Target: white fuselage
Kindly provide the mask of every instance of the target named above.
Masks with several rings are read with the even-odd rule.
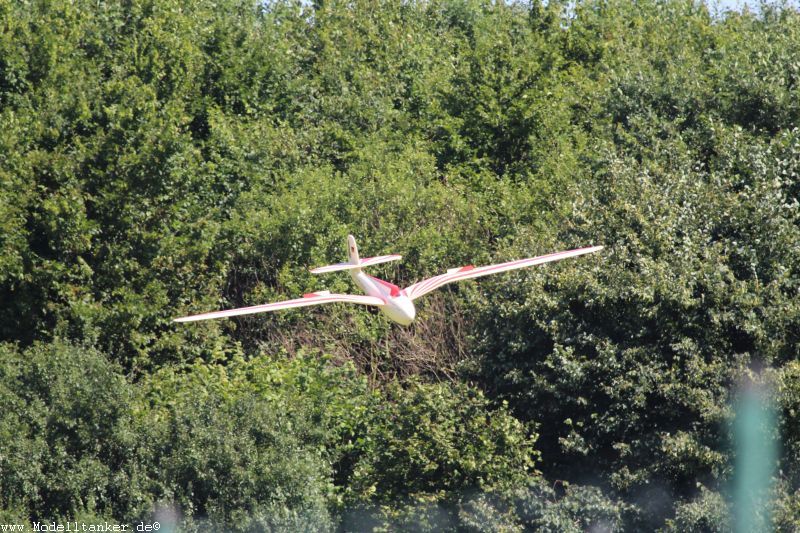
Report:
[[[368,275],[359,270],[351,270],[351,275],[356,284],[368,295],[380,298],[386,302],[380,309],[388,318],[402,325],[408,325],[412,323],[415,318],[416,313],[414,304],[399,288],[390,283]]]

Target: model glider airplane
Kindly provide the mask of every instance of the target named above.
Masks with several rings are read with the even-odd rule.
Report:
[[[378,307],[388,318],[402,325],[409,325],[415,318],[416,312],[413,300],[449,283],[532,266],[595,252],[601,250],[604,246],[597,246],[559,252],[541,256],[481,267],[467,266],[450,269],[446,273],[423,280],[403,289],[391,283],[363,273],[361,268],[402,259],[400,255],[389,255],[360,259],[353,235],[347,237],[350,262],[329,265],[311,269],[312,273],[318,274],[337,271],[348,270],[356,283],[367,295],[333,294],[328,291],[322,291],[306,294],[301,298],[279,302],[189,316],[175,319],[176,322],[187,322],[259,313],[291,308],[338,302],[347,302]]]

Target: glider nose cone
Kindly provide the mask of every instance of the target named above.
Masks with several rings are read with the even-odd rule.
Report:
[[[402,297],[401,306],[403,313],[407,318],[408,322],[403,325],[408,325],[415,319],[416,313],[415,307],[410,299],[406,297]]]
[[[384,313],[392,320],[402,325],[410,325],[415,318],[416,313],[415,308],[411,300],[405,296],[400,296],[390,300],[390,302],[383,309]]]

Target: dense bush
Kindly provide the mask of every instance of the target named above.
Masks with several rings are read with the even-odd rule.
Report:
[[[776,530],[800,528],[800,370],[800,203],[800,16],[793,8],[762,5],[758,13],[714,12],[702,3],[680,1],[503,3],[474,0],[315,2],[229,0],[97,2],[0,2],[0,399],[0,514],[4,519],[80,516],[133,520],[174,504],[186,529],[548,530],[727,530],[732,524],[725,504],[736,464],[731,430],[738,387],[749,381],[772,387],[781,446],[769,507]],[[305,267],[339,261],[346,234],[359,236],[363,254],[402,253],[406,260],[377,269],[404,285],[459,264],[480,264],[591,244],[605,244],[603,253],[452,288],[420,300],[418,325],[402,330],[370,310],[340,306],[177,326],[170,319],[181,314],[295,296],[313,290],[352,291],[346,276],[312,277]]]
[[[395,513],[391,507],[401,501],[441,502],[452,514],[463,494],[508,491],[535,476],[533,440],[528,431],[504,410],[493,410],[480,392],[467,386],[415,384],[407,391],[395,385],[384,392],[372,389],[350,364],[339,368],[322,356],[299,356],[291,360],[235,359],[225,365],[199,363],[183,368],[165,367],[133,385],[98,351],[61,343],[37,344],[22,352],[4,344],[0,392],[7,408],[0,419],[4,441],[0,456],[0,507],[13,516],[35,519],[114,517],[132,522],[164,507],[179,513],[185,530],[330,530],[338,516],[351,517],[362,506],[383,506],[384,513]]]
[[[22,352],[7,344],[2,345],[0,361],[0,391],[4,408],[0,417],[3,444],[0,448],[0,508],[20,511],[20,515],[35,518],[63,517],[83,512],[92,512],[107,516],[120,516],[131,509],[135,512],[145,512],[147,501],[141,501],[141,487],[136,472],[127,468],[138,437],[131,433],[132,390],[118,367],[94,349],[57,342],[49,345],[38,343]]]

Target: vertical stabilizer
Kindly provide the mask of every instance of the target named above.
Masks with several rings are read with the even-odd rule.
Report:
[[[356,243],[355,239],[352,235],[348,235],[348,251],[349,259],[350,263],[356,265],[360,264],[360,260]]]

